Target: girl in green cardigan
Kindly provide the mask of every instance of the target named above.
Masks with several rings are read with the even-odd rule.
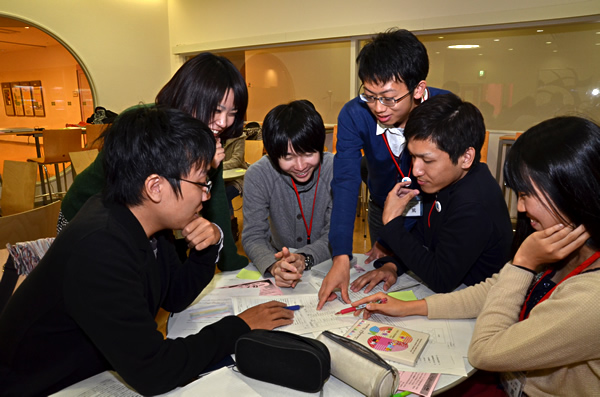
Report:
[[[235,270],[245,267],[248,263],[248,259],[238,254],[231,231],[230,216],[223,178],[223,169],[222,162],[224,155],[222,141],[242,135],[243,119],[247,108],[248,94],[244,79],[234,65],[226,58],[209,53],[202,53],[187,61],[161,90],[156,97],[156,103],[182,110],[205,122],[217,137],[217,151],[213,160],[209,177],[213,184],[210,200],[206,202],[202,211],[202,216],[215,223],[222,229],[224,236],[224,246],[218,264],[219,270]],[[104,173],[102,167],[102,151],[95,162],[78,175],[63,200],[57,228],[59,232],[73,218],[89,197],[101,191],[104,185]]]

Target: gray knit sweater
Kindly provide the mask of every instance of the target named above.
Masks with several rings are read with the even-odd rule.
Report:
[[[307,232],[299,208],[298,201],[289,175],[280,173],[273,168],[269,158],[265,156],[250,166],[245,175],[243,203],[243,221],[242,244],[247,255],[262,274],[276,261],[273,255],[284,247],[296,248],[298,253],[311,254],[314,258],[315,264],[331,258],[331,254],[328,237],[332,204],[331,189],[330,185],[333,174],[333,154],[325,152],[323,156],[311,232],[311,244],[307,245]],[[306,222],[310,226],[318,170],[317,168],[311,181],[305,185],[297,185]]]

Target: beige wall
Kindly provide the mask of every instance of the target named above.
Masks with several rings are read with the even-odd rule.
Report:
[[[0,0],[0,14],[28,21],[40,27],[60,39],[78,55],[83,67],[87,70],[96,94],[97,104],[118,112],[141,101],[147,103],[152,102],[159,89],[164,85],[171,75],[167,10],[167,0],[64,0],[51,2],[28,0]]]
[[[502,1],[462,0],[458,1],[446,0],[413,1],[403,0],[306,0],[300,1],[254,0],[205,1],[191,0],[169,0],[170,42],[173,53],[184,53],[278,43],[321,39],[325,38],[369,35],[396,26],[416,31],[534,21],[600,14],[600,0],[506,0]]]

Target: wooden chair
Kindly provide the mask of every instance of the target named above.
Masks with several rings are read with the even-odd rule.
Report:
[[[4,160],[4,170],[2,186],[2,196],[0,200],[0,206],[3,216],[10,215],[34,209],[36,178],[36,168],[35,163]]]
[[[85,131],[86,141],[85,148],[88,149],[96,148],[97,150],[102,148],[103,141],[98,139],[104,130],[110,126],[110,124],[90,124],[85,127]]]
[[[263,152],[264,146],[263,141],[259,140],[245,140],[245,161],[250,164],[251,164],[259,160],[263,156]]]
[[[30,241],[50,237],[56,237],[58,216],[61,206],[61,200],[54,203],[28,211],[8,216],[0,217],[0,247],[5,249],[0,249],[0,267],[6,263],[9,254],[7,249],[5,248],[8,243],[13,244],[20,242]],[[0,313],[12,294],[26,278],[26,275],[18,275],[13,267],[12,272],[8,275],[9,270],[0,272]]]
[[[48,194],[52,203],[52,192],[51,185],[46,166],[51,165],[55,166],[57,188],[57,195],[66,193],[67,185],[66,168],[65,163],[70,161],[69,153],[83,150],[82,149],[81,141],[82,137],[82,129],[63,129],[59,130],[47,130],[43,131],[43,147],[44,155],[40,158],[30,158],[26,160],[39,164],[40,180],[42,187],[42,197],[46,195],[44,184],[44,171],[45,171],[48,188]],[[65,183],[65,191],[62,191],[62,187],[59,166],[61,162],[63,165],[63,175]],[[72,168],[73,178],[76,176]]]
[[[92,163],[93,163],[99,153],[98,149],[93,149],[87,150],[74,152],[70,152],[69,154],[71,161],[71,165],[77,175],[84,170]]]
[[[0,247],[6,247],[7,242],[13,244],[17,242],[29,241],[47,237],[55,237],[57,232],[56,230],[58,218],[61,206],[61,201],[57,201],[48,205],[24,212],[12,215],[0,217]]]
[[[486,131],[485,136],[484,142],[480,152],[481,157],[480,161],[483,163],[487,163],[488,150],[489,142],[489,131]]]

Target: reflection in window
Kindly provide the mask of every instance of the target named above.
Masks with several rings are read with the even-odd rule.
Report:
[[[418,36],[428,49],[431,70],[427,79],[428,85],[449,90],[478,106],[484,115],[488,129],[498,131],[506,130],[522,131],[541,121],[558,115],[577,114],[596,119],[600,118],[600,23],[576,23],[462,33],[449,33]],[[349,92],[353,76],[349,76],[352,64],[349,41],[307,45],[295,45],[222,53],[233,61],[243,73],[249,86],[249,106],[247,119],[261,121],[266,113],[276,105],[296,99],[307,99],[313,102],[327,123],[335,123],[341,107],[356,94]]]
[[[531,27],[511,30],[419,36],[428,49],[431,66],[427,84],[450,90],[478,106],[484,115],[487,127],[494,130],[505,130],[522,131],[545,119],[560,115],[577,113],[597,119],[600,113],[600,23],[580,23],[575,24]],[[475,45],[479,47],[467,49],[448,48],[454,45]]]

